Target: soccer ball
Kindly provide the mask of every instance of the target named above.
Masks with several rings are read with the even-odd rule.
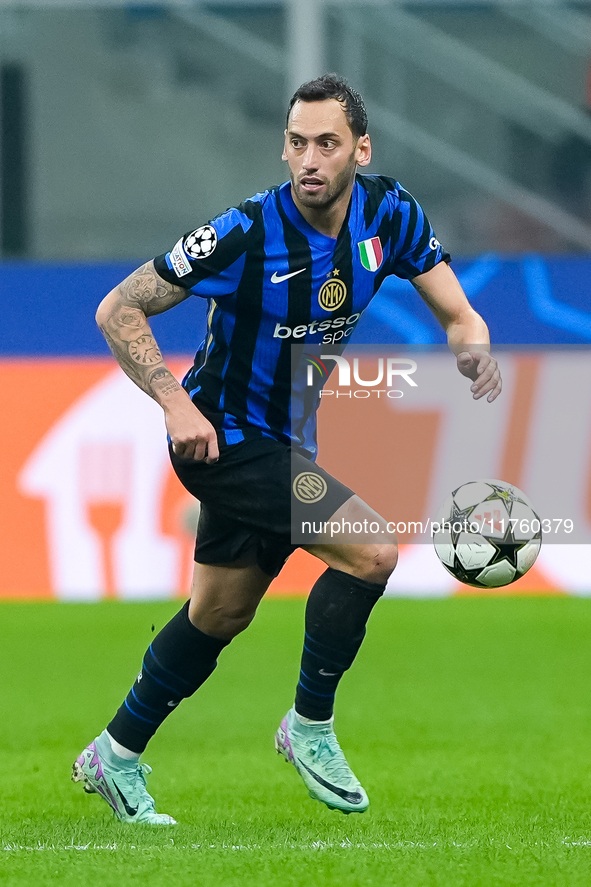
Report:
[[[217,243],[217,234],[215,228],[210,225],[204,225],[186,236],[183,244],[185,252],[193,259],[201,259],[206,258],[212,254],[216,247]]]
[[[534,564],[541,546],[541,522],[525,494],[517,488],[500,480],[482,480],[463,484],[448,496],[435,517],[433,528],[433,539],[436,553],[447,570],[459,581],[479,588],[492,588],[510,584],[525,574]]]

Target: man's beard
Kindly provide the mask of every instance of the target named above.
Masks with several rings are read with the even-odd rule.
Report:
[[[321,194],[307,194],[301,190],[292,172],[290,170],[290,176],[293,189],[300,202],[306,207],[312,209],[326,209],[333,205],[344,193],[354,180],[356,165],[352,155],[350,163],[342,171],[330,184],[326,185],[325,191]]]

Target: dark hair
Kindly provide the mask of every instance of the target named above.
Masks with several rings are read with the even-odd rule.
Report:
[[[322,101],[330,99],[335,99],[341,103],[347,119],[348,124],[355,138],[365,135],[367,130],[367,114],[363,100],[360,94],[349,86],[345,79],[333,73],[323,75],[300,86],[290,100],[287,115],[287,121],[294,105],[297,101],[308,102]]]

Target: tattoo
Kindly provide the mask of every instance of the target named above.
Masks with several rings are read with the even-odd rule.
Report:
[[[153,261],[145,264],[120,284],[119,289],[125,301],[130,304],[139,306],[146,316],[162,312],[187,298],[189,294],[187,290],[181,287],[170,284],[162,279],[154,269]]]
[[[158,382],[164,379],[169,373],[168,369],[163,368],[159,368],[151,373],[149,379],[150,383]]]
[[[185,300],[189,294],[187,290],[164,281],[156,272],[153,262],[149,262],[132,274],[110,293],[101,305],[97,317],[100,327],[115,358],[127,376],[149,395],[158,401],[182,388],[164,363],[162,355],[148,323],[147,317],[164,311]]]
[[[163,367],[155,370],[149,375],[148,382],[154,391],[159,393],[161,396],[166,397],[177,391],[182,387],[167,368]]]
[[[144,335],[139,338],[130,342],[128,348],[129,353],[131,357],[136,363],[144,365],[152,365],[162,361],[162,355],[152,335]]]
[[[436,303],[432,300],[424,287],[414,281],[413,280],[413,285],[421,297],[426,303],[434,312],[437,311],[437,307]]]
[[[128,327],[137,329],[141,327],[145,320],[145,315],[141,310],[122,305],[113,317],[114,322],[121,327]]]

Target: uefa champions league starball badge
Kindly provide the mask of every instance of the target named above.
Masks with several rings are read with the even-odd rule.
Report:
[[[217,245],[217,233],[213,226],[209,225],[204,225],[191,233],[185,237],[183,248],[187,255],[193,259],[201,259],[209,257],[214,251]]]

